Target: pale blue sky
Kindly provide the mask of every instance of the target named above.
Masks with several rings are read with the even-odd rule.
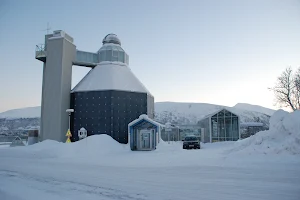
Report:
[[[41,30],[46,28],[48,21],[53,30],[62,29],[72,36],[78,49],[95,52],[101,47],[103,37],[109,33],[116,33],[121,40],[123,47],[130,57],[130,68],[155,97],[155,101],[200,102],[232,106],[239,102],[249,103],[274,108],[273,94],[267,88],[273,86],[277,76],[288,66],[295,68],[300,67],[300,1],[294,0],[288,0],[214,1],[158,1],[77,1],[64,1],[60,0],[44,1],[40,0],[32,1],[0,0],[0,101],[0,112],[14,108],[40,105],[42,81],[42,63],[34,58],[36,44],[42,43],[46,32]],[[73,86],[87,73],[87,69],[74,66],[73,77]]]

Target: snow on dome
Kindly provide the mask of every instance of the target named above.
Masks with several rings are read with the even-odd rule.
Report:
[[[149,91],[145,87],[125,64],[112,62],[102,62],[93,69],[73,88],[72,92],[93,91],[115,90],[146,93],[152,96]]]
[[[103,42],[102,40],[103,45],[109,43],[111,43],[121,45],[121,42],[116,34],[111,34],[113,33],[109,34],[104,37]]]

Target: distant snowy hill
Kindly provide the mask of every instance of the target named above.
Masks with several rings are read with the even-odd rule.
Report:
[[[17,109],[10,110],[0,113],[0,118],[6,118],[10,119],[19,118],[35,118],[40,117],[41,109],[41,107],[39,106],[35,107],[29,107]]]
[[[248,104],[244,103],[239,103],[235,105],[234,108],[245,110],[252,111],[254,111],[266,114],[271,116],[272,115],[273,115],[276,110],[274,110],[267,108],[261,106]]]
[[[225,108],[236,114],[240,116],[241,122],[252,122],[258,120],[268,126],[269,126],[269,118],[275,111],[264,107],[241,103],[238,104],[233,107],[229,107],[218,105],[203,103],[190,103],[168,102],[156,102],[155,105],[155,120],[156,120],[162,123],[170,122],[174,124],[183,125],[190,125],[197,124],[197,122],[205,116],[221,109]],[[36,107],[32,107],[16,109],[7,111],[0,114],[0,132],[12,130],[28,129],[34,127],[39,127],[39,121],[41,109],[39,105]]]
[[[31,129],[35,129],[39,128],[40,118],[40,110],[41,110],[40,106],[36,106],[38,107],[31,107],[16,109],[10,110],[0,113],[0,134],[9,132],[14,131],[26,130]]]

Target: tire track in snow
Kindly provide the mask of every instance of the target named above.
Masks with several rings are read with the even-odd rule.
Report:
[[[38,189],[42,191],[46,191],[48,193],[60,193],[63,191],[79,193],[79,195],[86,194],[101,197],[105,197],[109,199],[128,200],[144,200],[148,199],[146,195],[138,193],[134,194],[129,194],[125,191],[110,188],[106,187],[89,184],[71,181],[61,180],[56,179],[47,177],[42,178],[33,176],[29,174],[14,171],[6,170],[0,170],[0,177],[8,179],[14,179],[14,181],[23,181],[31,183],[26,186],[31,185],[36,182],[39,186],[39,188],[35,187],[35,189]]]

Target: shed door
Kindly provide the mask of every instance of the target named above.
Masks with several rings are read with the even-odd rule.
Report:
[[[141,130],[140,133],[140,137],[141,135],[140,140],[141,138],[140,144],[140,148],[143,149],[150,149],[151,147],[151,130]]]

